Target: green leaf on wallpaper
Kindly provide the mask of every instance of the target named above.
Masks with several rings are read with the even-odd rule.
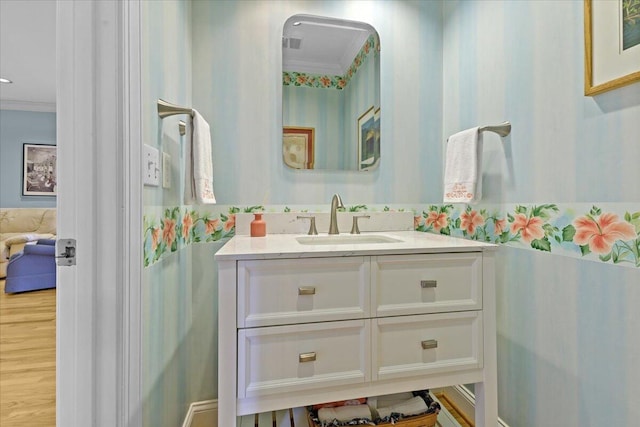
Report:
[[[390,210],[391,209],[387,206],[384,206],[384,207],[383,211],[385,212],[389,212]]]
[[[224,222],[228,221],[228,216],[224,215],[226,214],[220,213],[220,219]]]
[[[574,235],[575,237],[576,230],[574,226],[570,224],[570,225],[565,226],[562,230],[562,240],[566,242],[570,242],[573,241]]]
[[[617,254],[613,251],[611,253],[613,262],[616,263],[620,262],[619,261],[619,258]]]
[[[284,211],[286,213],[291,212],[291,209],[287,206],[285,206]]]
[[[591,251],[588,245],[580,245],[581,253],[583,256],[587,255],[591,253]]]
[[[178,245],[177,240],[174,240],[172,243],[171,248],[171,252],[175,252],[177,251]]]
[[[239,208],[234,206],[234,207],[229,208],[229,214],[235,214],[240,212],[240,209]]]
[[[605,255],[601,255],[600,254],[599,259],[604,262],[608,262],[611,258],[612,257],[612,253],[610,252],[609,254]]]
[[[551,252],[551,245],[549,239],[545,237],[541,239],[539,239],[533,240],[531,243],[531,247],[539,250]]]
[[[502,243],[507,243],[510,239],[510,235],[509,231],[504,231],[506,232],[501,233],[499,237],[499,242]]]
[[[440,230],[440,234],[447,235],[451,235],[451,231],[450,227],[445,227]]]
[[[354,206],[349,207],[348,211],[351,212],[359,212],[368,210],[366,205],[356,205]]]
[[[527,208],[524,206],[522,206],[518,205],[517,207],[516,205],[515,211],[516,213],[525,214],[527,213]]]
[[[244,213],[252,213],[257,212],[264,211],[264,207],[262,206],[257,205],[255,206],[245,207],[244,209]]]
[[[561,236],[555,235],[554,238],[555,241],[560,244],[561,242],[562,244],[562,239],[559,237]]]
[[[640,233],[640,212],[636,212],[632,214],[631,214],[627,212],[625,214],[625,220],[633,225],[635,228],[636,233]]]
[[[535,206],[532,209],[532,216],[536,216],[540,217],[544,219],[548,219],[550,216],[548,212],[547,211],[559,212],[559,208],[554,204],[543,204],[545,205]]]
[[[632,252],[630,250],[624,249],[623,251],[622,249],[618,255],[621,260],[623,260],[632,255]]]
[[[599,216],[601,213],[601,209],[600,209],[594,205],[591,210],[590,213],[592,216]]]
[[[462,219],[458,218],[453,222],[454,224],[454,228],[459,229],[461,225],[461,220]]]
[[[514,216],[509,213],[507,213],[507,218],[510,223],[514,222]]]
[[[545,232],[545,235],[550,236],[548,235],[552,235],[555,233],[559,231],[558,228],[548,223],[545,223],[542,227]]]

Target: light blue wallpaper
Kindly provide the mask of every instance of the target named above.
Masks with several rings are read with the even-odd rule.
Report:
[[[626,204],[631,213],[640,211],[638,120],[640,116],[640,84],[636,84],[594,97],[583,96],[583,1],[446,1],[444,19],[444,135],[466,128],[509,120],[513,126],[512,135],[502,141],[495,135],[485,134],[483,202],[478,208],[490,203],[504,206],[552,203],[601,207],[609,203]],[[511,427],[599,425],[633,426],[640,415],[640,408],[635,404],[640,388],[640,372],[636,366],[640,357],[640,319],[635,314],[640,303],[640,269],[615,266],[609,263],[597,263],[507,247],[500,249],[498,261],[498,316],[499,414]],[[590,215],[587,208],[575,214]]]
[[[0,208],[56,207],[56,198],[48,196],[22,196],[22,177],[23,143],[56,145],[56,114],[49,112],[40,112],[5,110],[0,110]]]
[[[206,356],[212,350],[202,346],[214,337],[202,338],[200,322],[210,325],[214,319],[204,319],[200,304],[214,305],[213,284],[209,284],[207,292],[199,291],[198,275],[192,273],[194,260],[199,255],[198,248],[190,247],[175,253],[144,271],[142,289],[142,354],[143,425],[150,427],[176,426],[182,424],[191,402],[213,398],[215,375],[211,373]],[[171,155],[170,170],[162,172],[171,174],[171,188],[144,187],[145,217],[153,218],[156,212],[163,212],[166,206],[180,205],[183,199],[184,179],[184,164],[182,153],[184,139],[178,133],[178,121],[188,119],[185,115],[158,119],[156,103],[159,98],[181,105],[191,105],[191,1],[142,1],[141,5],[142,25],[142,93],[143,103],[142,126],[143,142]]]

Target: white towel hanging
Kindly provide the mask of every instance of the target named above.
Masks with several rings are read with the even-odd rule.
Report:
[[[199,204],[216,204],[213,188],[213,173],[210,126],[198,111],[193,110],[190,129],[185,147],[185,204],[192,204],[196,202]]]
[[[447,142],[444,175],[444,195],[443,199],[445,203],[471,203],[480,201],[482,194],[482,134],[477,126],[457,133],[449,137]]]

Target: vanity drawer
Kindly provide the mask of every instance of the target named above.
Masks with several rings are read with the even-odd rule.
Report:
[[[244,329],[238,331],[238,397],[242,398],[313,389],[324,387],[360,384],[370,380],[370,360],[369,356],[371,331],[370,320],[353,320],[347,321]]]
[[[372,353],[373,380],[382,380],[428,374],[483,368],[482,316],[480,311],[382,318],[373,320],[373,349]]]
[[[482,309],[482,253],[449,253],[447,254],[428,254],[372,257],[371,279],[372,283],[372,308],[375,316],[388,316],[471,310]]]
[[[314,322],[369,318],[369,306],[370,292],[369,281],[370,273],[370,261],[363,257],[342,257],[340,258],[321,258],[274,260],[238,261],[238,293],[237,322],[239,328]]]

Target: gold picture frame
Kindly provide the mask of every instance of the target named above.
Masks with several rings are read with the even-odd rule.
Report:
[[[379,123],[380,111],[371,106],[367,111],[360,116],[357,121],[357,131],[358,145],[357,160],[358,170],[362,171],[375,169],[380,156],[379,151],[380,138],[379,137]]]
[[[284,163],[288,166],[295,169],[314,169],[314,150],[315,128],[311,127],[301,127],[285,126],[283,129],[283,155]]]
[[[620,0],[614,1],[592,0],[584,0],[585,64],[585,73],[584,92],[586,96],[592,96],[640,81],[640,43],[634,42],[633,47],[624,47],[627,28],[625,22],[629,18],[624,14],[628,12],[628,6],[635,6],[638,0]],[[640,28],[640,20],[636,20],[633,25],[638,28],[633,30],[634,35]],[[611,40],[618,40],[617,46]]]

